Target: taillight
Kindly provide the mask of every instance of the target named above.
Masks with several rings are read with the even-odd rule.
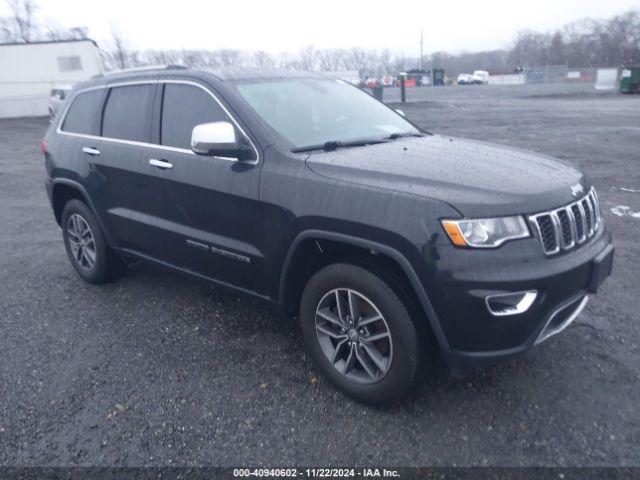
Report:
[[[47,144],[45,139],[43,139],[40,145],[42,154],[46,154],[46,150]]]

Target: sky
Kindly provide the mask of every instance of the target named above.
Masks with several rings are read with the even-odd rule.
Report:
[[[343,48],[360,47],[380,49],[386,48],[409,55],[419,55],[420,29],[424,30],[424,52],[445,51],[455,53],[508,47],[518,31],[525,29],[548,31],[584,17],[606,18],[633,8],[640,8],[640,0],[538,0],[534,1],[512,0],[390,0],[383,2],[372,0],[269,0],[257,1],[235,0],[181,0],[177,1],[121,0],[38,0],[40,20],[50,19],[64,27],[87,26],[90,37],[102,44],[109,40],[112,24],[127,41],[129,47],[138,49],[231,48],[246,50],[265,50],[272,53],[297,51],[308,45],[324,48]],[[0,2],[0,15],[6,14],[6,7]]]

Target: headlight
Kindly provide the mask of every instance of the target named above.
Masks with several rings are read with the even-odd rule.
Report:
[[[510,217],[503,217],[483,219],[453,220],[441,220],[442,224],[453,245],[478,248],[487,248],[496,247],[509,240],[529,237],[530,235],[526,222],[522,216],[512,216]]]

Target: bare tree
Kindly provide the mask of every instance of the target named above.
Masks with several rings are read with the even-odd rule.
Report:
[[[116,69],[124,69],[130,66],[129,57],[126,46],[126,42],[125,40],[116,26],[112,24],[111,27],[111,44],[108,53],[108,57],[114,65]]]
[[[253,65],[258,68],[273,68],[276,64],[275,59],[269,54],[262,50],[258,50],[253,55]]]
[[[79,40],[88,38],[88,31],[87,27],[73,27],[68,29],[64,28],[60,28],[50,24],[45,27],[44,39],[53,41],[58,40]]]
[[[388,49],[384,49],[379,56],[379,61],[381,66],[384,70],[384,73],[388,74],[393,72],[393,66],[392,64],[393,56],[392,52]]]
[[[217,51],[217,56],[220,66],[227,67],[238,67],[243,65],[242,56],[240,50],[230,49],[222,49]]]
[[[591,67],[627,65],[640,62],[640,11],[632,10],[623,14],[601,21],[586,19],[574,22],[555,32],[543,33],[528,31],[519,33],[509,55],[510,64],[521,66],[546,65],[567,65],[571,67]]]
[[[318,53],[313,46],[308,46],[300,50],[298,57],[299,69],[307,71],[314,71],[318,62]]]
[[[343,66],[348,70],[357,70],[361,76],[366,76],[372,64],[371,57],[376,53],[359,48],[353,48],[348,51],[343,60]]]
[[[88,38],[88,29],[85,27],[76,27],[68,28],[62,27],[50,20],[43,22],[38,20],[37,15],[39,8],[38,3],[34,0],[4,0],[11,14],[5,17],[0,17],[0,41],[5,43],[22,42],[27,43],[42,40],[75,40]]]
[[[152,50],[144,52],[141,58],[142,62],[147,65],[166,64],[186,64],[184,57],[184,51],[174,50]]]
[[[327,71],[334,71],[339,70],[345,56],[345,51],[341,49],[326,49],[317,51],[317,55],[318,65],[320,70]]]
[[[36,12],[39,8],[35,0],[5,0],[11,14],[9,18],[14,24],[14,31],[18,41],[27,42],[31,41],[36,33],[36,29],[34,19]]]
[[[570,68],[631,65],[640,63],[640,10],[635,9],[606,20],[583,19],[551,32],[522,31],[517,34],[511,49],[480,52],[451,54],[446,52],[435,52],[425,58],[425,66],[429,68],[443,68],[450,76],[479,69],[495,73],[509,72],[518,66],[566,65]],[[248,52],[228,48],[213,50],[166,50],[138,51],[129,48],[126,40],[116,27],[112,25],[110,40],[102,53],[107,68],[125,68],[141,65],[166,64],[183,64],[201,67],[219,67],[253,66],[259,68],[281,67],[314,71],[357,70],[361,76],[389,74],[393,75],[420,66],[420,59],[387,49],[380,51],[362,48],[340,49],[319,49],[310,45],[295,53],[284,53],[274,56],[263,50]],[[36,14],[38,9],[37,0],[2,0],[8,5],[10,14],[0,18],[0,42],[28,42],[38,40],[67,40],[88,38],[88,30],[82,27],[67,29],[50,22],[39,22]]]
[[[18,41],[17,35],[13,21],[8,17],[0,17],[0,43],[12,43]]]

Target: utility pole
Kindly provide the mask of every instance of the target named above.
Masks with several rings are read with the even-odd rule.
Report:
[[[423,44],[423,29],[421,29],[420,40],[420,69],[423,70],[424,70],[424,63]]]

